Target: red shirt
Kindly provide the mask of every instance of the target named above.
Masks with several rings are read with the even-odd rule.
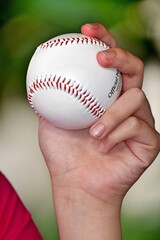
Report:
[[[15,191],[11,185],[0,171],[0,240],[42,240],[42,238],[33,221],[30,214],[25,207]]]

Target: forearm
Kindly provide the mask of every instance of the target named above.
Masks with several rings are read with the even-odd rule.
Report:
[[[120,206],[114,206],[107,202],[101,201],[80,190],[70,189],[65,189],[63,188],[59,189],[55,189],[53,186],[53,195],[55,210],[57,218],[58,225],[60,237],[60,240],[86,240],[90,239],[95,240],[121,240],[120,214]]]

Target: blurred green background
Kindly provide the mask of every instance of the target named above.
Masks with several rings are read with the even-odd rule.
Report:
[[[146,72],[146,83],[144,87],[153,106],[153,110],[157,118],[156,123],[157,128],[160,128],[159,115],[156,96],[160,93],[159,77],[160,53],[160,0],[154,0],[139,1],[133,0],[121,0],[113,1],[101,0],[97,1],[93,0],[60,0],[9,0],[7,1],[1,0],[0,5],[0,117],[0,124],[1,142],[0,154],[2,157],[0,165],[1,169],[8,177],[12,182],[29,209],[32,213],[33,217],[45,240],[58,239],[58,233],[52,205],[51,187],[47,170],[41,159],[40,167],[38,162],[41,157],[38,146],[37,139],[37,120],[27,103],[26,96],[25,77],[28,64],[35,49],[39,44],[57,35],[70,32],[80,32],[80,28],[82,24],[92,22],[100,22],[110,29],[112,33],[116,38],[119,46],[126,49],[141,58],[145,63],[147,67]],[[160,189],[156,186],[154,191],[152,186],[160,180],[160,171],[157,172],[157,164],[155,163],[154,167],[146,173],[145,177],[140,180],[139,187],[130,191],[122,210],[123,234],[123,240],[156,240],[160,239],[160,207],[157,203],[160,199]],[[27,166],[27,159],[21,162],[11,162],[12,157],[20,158],[23,156],[32,160]],[[36,163],[36,177],[32,167],[32,162],[35,157],[38,159]],[[155,193],[154,197],[149,196],[150,201],[146,202],[146,197]],[[19,155],[19,149],[23,149],[23,154]],[[15,142],[17,137],[20,142]],[[7,146],[11,146],[9,152]],[[43,193],[43,201],[40,199]],[[32,141],[32,148],[29,147]],[[145,191],[144,186],[149,190]],[[25,130],[22,128],[25,124]],[[152,178],[153,174],[156,178]],[[29,185],[33,183],[32,187]]]

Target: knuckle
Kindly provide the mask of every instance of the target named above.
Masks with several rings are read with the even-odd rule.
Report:
[[[144,70],[144,63],[141,59],[137,58],[137,65],[139,72],[142,72],[143,74]]]
[[[140,76],[142,77],[144,73],[144,65],[143,61],[139,58],[133,55],[129,52],[126,50],[122,48],[115,48],[115,50],[119,60],[119,66],[117,67],[122,68],[124,64],[124,63],[128,62],[132,62],[130,63],[135,64],[135,69],[137,70],[133,72],[133,74],[131,71],[131,75],[135,75],[135,73],[136,71],[136,75]]]
[[[134,95],[134,99],[140,103],[138,104],[142,104],[145,100],[146,102],[146,98],[145,94],[140,88],[136,87],[134,88],[132,88],[129,90],[133,93],[131,93],[133,97]]]
[[[115,38],[112,36],[111,35],[112,46],[115,47],[117,46],[117,42]]]
[[[141,120],[135,117],[136,116],[131,116],[129,120],[129,125],[131,130],[136,132],[141,129]]]
[[[115,111],[110,111],[112,110],[108,111],[108,118],[110,125],[114,125],[118,123],[120,120],[119,115],[118,117],[118,113],[117,115]]]
[[[117,54],[119,55],[120,59],[124,59],[128,57],[128,52],[125,50],[121,48],[117,48]]]
[[[128,57],[128,52],[125,50],[121,48],[116,48],[115,50],[117,58],[117,65],[119,66],[116,66],[120,69],[123,68],[125,59],[129,58]]]
[[[157,155],[160,151],[160,136],[158,132],[156,132],[156,136],[155,137],[152,141],[152,145],[155,152]]]

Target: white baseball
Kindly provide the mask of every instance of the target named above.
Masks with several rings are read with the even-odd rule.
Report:
[[[42,44],[38,47],[33,55],[28,68],[27,75],[27,90],[28,100],[31,106],[37,114],[55,126],[66,129],[81,129],[89,127],[101,116],[118,97],[120,94],[122,85],[121,74],[114,68],[104,68],[99,65],[96,58],[97,52],[108,49],[109,47],[101,41],[91,37],[85,36],[81,34],[65,34],[56,37]]]

